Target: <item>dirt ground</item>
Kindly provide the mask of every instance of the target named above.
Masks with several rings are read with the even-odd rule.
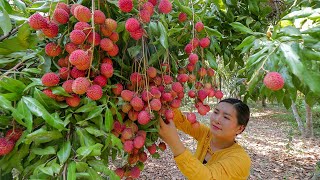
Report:
[[[277,119],[272,118],[271,114],[278,113],[282,113],[284,112],[268,109],[261,112],[257,111],[252,113],[252,117],[244,133],[237,138],[238,142],[246,149],[250,156],[252,161],[250,180],[263,179],[309,179],[312,177],[316,162],[320,160],[320,139],[306,139],[302,138],[297,135],[293,135],[291,142],[289,137],[291,126],[287,123]],[[179,171],[173,159],[173,155],[168,148],[165,152],[160,153],[161,157],[160,159],[155,159],[149,158],[145,165],[145,168],[139,179],[151,179],[156,180],[161,179],[186,179]],[[180,136],[186,147],[187,147],[194,152],[196,147],[196,141],[189,136],[181,132],[180,131]],[[204,122],[207,121],[209,116],[202,118]]]

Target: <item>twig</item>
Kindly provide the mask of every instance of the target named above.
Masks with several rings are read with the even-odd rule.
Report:
[[[17,69],[19,67],[24,63],[22,62],[21,62],[17,64],[12,68],[0,76],[0,80],[1,80],[6,76]]]
[[[14,35],[16,32],[17,34],[17,32],[19,29],[20,28],[25,24],[26,24],[27,21],[24,22],[24,23],[11,30],[8,34],[5,35],[0,37],[0,42],[9,37],[12,35]]]

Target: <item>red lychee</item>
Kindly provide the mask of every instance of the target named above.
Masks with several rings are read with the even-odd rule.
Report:
[[[109,78],[113,76],[113,70],[114,72],[113,66],[107,63],[102,63],[100,69],[100,73],[107,78]]]
[[[81,99],[78,95],[74,94],[72,94],[72,97],[66,97],[66,103],[71,107],[76,107],[80,104],[81,100]]]
[[[136,166],[132,168],[130,172],[131,177],[134,178],[134,179],[139,177],[141,172],[141,170]]]
[[[62,86],[67,93],[73,93],[72,86],[72,84],[74,80],[69,80],[65,81],[62,85]]]
[[[79,65],[88,64],[86,63],[90,62],[90,58],[88,52],[87,52],[83,50],[79,49],[74,51],[70,54],[69,58],[69,62],[73,65]]]
[[[124,142],[124,144],[123,148],[125,152],[130,153],[133,151],[134,146],[133,145],[133,141],[129,140],[128,140]]]
[[[133,121],[136,121],[138,118],[138,114],[140,113],[131,109],[128,114],[129,119]],[[131,104],[130,106],[132,107]]]
[[[172,120],[174,116],[174,112],[170,109],[169,109],[165,111],[165,116],[167,120]]]
[[[139,161],[141,162],[145,162],[147,159],[148,158],[146,153],[145,152],[141,152],[139,155]]]
[[[99,34],[97,32],[93,33],[91,33],[93,32],[89,33],[87,40],[87,42],[90,42],[88,43],[93,44],[94,42],[94,46],[96,46],[100,44],[101,42],[101,38]]]
[[[134,32],[138,30],[140,28],[140,24],[138,20],[134,18],[130,18],[126,21],[125,26],[126,30],[130,32]]]
[[[155,6],[157,5],[157,0],[149,0],[147,1],[153,4],[153,6]]]
[[[113,44],[113,49],[111,51],[107,51],[108,55],[112,57],[116,56],[119,52],[119,47],[115,44]]]
[[[85,94],[87,91],[90,85],[90,81],[86,78],[84,77],[80,77],[76,79],[75,79],[73,83],[72,84],[72,89],[74,93],[78,94],[82,95],[80,94]]]
[[[138,115],[138,120],[139,124],[144,125],[148,124],[150,121],[150,114],[146,111],[140,111],[140,113]]]
[[[134,92],[133,92],[129,90],[124,90],[121,92],[121,96],[124,101],[131,101],[134,95]]]
[[[58,25],[53,22],[49,22],[47,26],[46,27],[42,29],[42,31],[46,37],[47,36],[49,38],[53,38],[57,36],[58,34],[58,29],[59,31],[58,26]]]
[[[16,129],[11,129],[8,131],[7,132],[5,138],[14,142],[18,141],[21,136],[23,132],[23,130],[19,128],[14,128]]]
[[[93,85],[89,87],[86,92],[87,97],[91,99],[92,100],[98,100],[102,97],[103,93],[103,91],[101,87],[102,86],[97,85]]]
[[[90,9],[84,6],[81,5],[77,6],[74,10],[74,15],[77,20],[83,22],[89,22],[91,18],[91,13]]]
[[[112,32],[113,31],[115,31],[117,27],[117,23],[114,19],[110,18],[107,18],[105,21],[105,25],[108,30]]]
[[[67,79],[69,75],[69,71],[67,67],[63,67],[59,69],[59,77],[64,80],[66,80]]]
[[[144,105],[144,103],[142,99],[138,97],[134,97],[130,102],[130,103],[135,111],[141,111],[143,109]]]
[[[74,51],[78,49],[78,45],[77,45],[73,43],[67,43],[65,46],[66,51],[70,54]]]
[[[192,124],[196,122],[196,115],[193,113],[188,113],[187,116],[187,120]]]
[[[60,8],[56,8],[53,14],[53,20],[58,23],[61,24],[66,24],[69,20],[69,15],[65,10]]]
[[[95,10],[94,13],[94,22],[97,24],[101,24],[105,23],[106,18],[104,13],[103,12],[99,10]]]
[[[204,26],[202,22],[198,22],[195,24],[195,28],[197,32],[201,32],[204,28]]]
[[[198,73],[200,77],[204,77],[207,73],[205,67],[204,69],[203,67],[199,69],[198,72]]]
[[[69,6],[65,3],[61,2],[59,2],[56,7],[56,8],[60,8],[64,10],[69,14],[70,14],[70,10]]]
[[[86,38],[86,34],[81,30],[73,30],[70,34],[70,38],[71,42],[78,45],[83,43],[84,42]]]
[[[109,39],[113,41],[114,43],[118,41],[119,39],[119,34],[117,32],[113,32],[109,37]]]
[[[141,18],[142,22],[147,23],[151,22],[150,21],[151,15],[149,11],[144,9],[142,9],[141,11],[140,9],[139,16]]]
[[[125,138],[123,139],[128,140],[132,138],[133,137],[133,133],[131,128],[125,128],[122,132],[121,134],[122,138]]]
[[[193,65],[197,63],[198,61],[198,55],[196,54],[191,53],[189,56],[189,63]]]
[[[184,51],[188,54],[190,54],[194,49],[192,45],[193,44],[187,44],[184,49]]]
[[[161,151],[165,151],[166,149],[166,144],[164,142],[160,142],[158,146]]]
[[[172,90],[178,93],[183,92],[184,89],[180,82],[174,82],[172,85]]]
[[[13,149],[15,145],[16,144],[12,141],[5,138],[0,138],[0,156],[2,156],[10,153]]]
[[[137,136],[135,137],[133,143],[134,141],[134,147],[138,149],[142,148],[143,147],[145,142],[145,138],[141,136]]]
[[[215,97],[218,99],[222,99],[223,98],[223,94],[220,90],[216,90],[218,91],[215,91]]]
[[[36,30],[42,29],[47,27],[48,24],[46,19],[41,15],[38,13],[34,13],[36,14],[31,15],[29,19],[29,23],[30,27]]]
[[[77,22],[74,26],[74,30],[81,30],[86,34],[88,34],[90,32],[91,28],[91,27],[88,23],[84,22]]]
[[[55,57],[61,54],[62,51],[60,46],[53,42],[49,43],[45,46],[45,51],[47,55],[51,57]]]
[[[160,0],[158,7],[160,13],[162,13],[166,14],[170,13],[172,9],[172,5],[170,1],[168,0]]]
[[[115,171],[115,172],[120,178],[121,179],[122,179],[125,173],[125,171],[121,168],[117,168]]]
[[[284,79],[280,73],[276,72],[268,72],[264,78],[263,82],[265,86],[269,89],[273,91],[276,91],[282,89],[284,86]]]
[[[138,40],[142,38],[144,34],[144,29],[143,28],[139,28],[139,29],[133,32],[130,32],[130,38],[131,36],[134,40]]]
[[[55,99],[56,97],[56,95],[52,93],[52,90],[50,89],[44,89],[42,92],[50,98]]]
[[[161,109],[162,105],[160,100],[158,99],[152,99],[151,103],[150,101],[151,110],[158,111]]]
[[[42,79],[42,84],[45,86],[50,87],[55,86],[59,83],[60,79],[58,75],[52,72],[48,72],[50,73],[47,73],[43,75],[41,81]]]
[[[100,45],[101,49],[103,49],[105,51],[111,51],[113,49],[113,45],[114,43],[108,38],[104,38],[100,41]]]
[[[70,74],[72,78],[85,77],[86,73],[85,71],[81,70],[79,70],[75,67],[73,67],[70,73]]]
[[[173,99],[170,105],[172,108],[179,108],[181,105],[181,100],[179,99]]]
[[[209,47],[210,43],[210,39],[207,37],[203,38],[200,40],[200,46],[203,48],[205,48]]]
[[[96,84],[102,87],[104,87],[107,83],[107,78],[103,77],[105,76],[100,75],[98,76],[96,76],[93,81],[93,84]]]
[[[147,2],[143,4],[142,9],[147,10],[150,14],[151,17],[153,14],[154,9],[154,5],[150,2]]]
[[[120,10],[124,12],[130,12],[133,8],[133,1],[131,0],[119,0],[118,3]]]
[[[183,22],[187,20],[187,14],[182,12],[181,12],[178,17],[178,20],[181,22]]]
[[[155,154],[157,149],[157,148],[155,144],[151,144],[153,145],[147,147],[148,150],[151,155]]]
[[[212,77],[213,75],[214,77],[215,72],[212,68],[208,68],[207,71],[208,76]]]

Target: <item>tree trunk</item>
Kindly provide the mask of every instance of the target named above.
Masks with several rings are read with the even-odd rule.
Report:
[[[299,116],[297,108],[295,103],[292,99],[292,104],[291,106],[295,119],[298,124],[299,131],[300,131],[302,136],[306,135],[305,134],[305,130],[304,125],[302,121],[300,116]]]
[[[307,138],[312,137],[313,137],[314,133],[313,132],[313,128],[312,113],[311,107],[307,104],[305,100],[304,101],[306,112],[306,131],[305,129],[306,135],[305,133],[306,137],[309,137]]]
[[[262,107],[265,108],[267,107],[266,100],[266,96],[263,96],[262,99]]]

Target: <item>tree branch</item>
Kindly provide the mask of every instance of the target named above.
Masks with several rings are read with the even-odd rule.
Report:
[[[21,28],[27,21],[22,24],[13,29],[7,34],[0,37],[0,42],[1,42],[5,39],[15,34],[15,32],[16,34],[20,27]]]

